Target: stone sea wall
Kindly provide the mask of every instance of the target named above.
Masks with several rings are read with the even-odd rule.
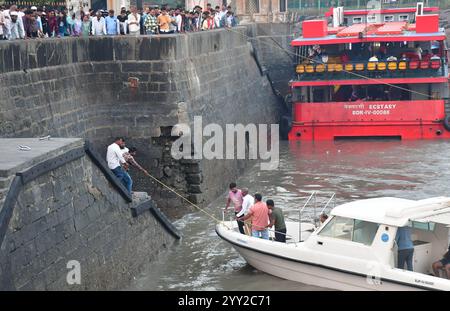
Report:
[[[39,40],[30,40],[18,42],[0,42],[0,137],[33,137],[49,135],[56,137],[81,137],[89,140],[102,155],[114,136],[124,136],[129,146],[136,145],[139,149],[137,160],[141,162],[157,177],[198,203],[207,203],[221,193],[229,182],[236,178],[249,163],[242,161],[174,161],[170,155],[170,147],[174,139],[170,134],[171,127],[180,122],[192,123],[194,116],[202,116],[204,124],[214,122],[224,127],[228,123],[278,123],[278,104],[267,78],[260,72],[247,39],[245,27],[239,27],[232,30],[225,29],[181,35],[129,37],[74,38]],[[136,189],[149,192],[162,208],[166,210],[184,206],[182,200],[135,172]],[[138,78],[137,88],[132,87],[129,78]]]
[[[44,173],[23,185],[12,205],[0,207],[0,232],[5,232],[0,235],[0,290],[76,290],[119,289],[128,285],[130,280],[173,243],[175,239],[159,220],[148,210],[137,215],[132,215],[132,208],[145,201],[151,203],[150,198],[144,193],[130,204],[114,188],[99,168],[85,153],[77,158]],[[79,140],[78,146],[74,144],[57,157],[64,159],[73,149],[83,150],[83,141]],[[58,160],[50,154],[44,159],[48,164]],[[79,280],[79,284],[70,284],[68,280]],[[11,217],[6,216],[5,210],[11,211]]]

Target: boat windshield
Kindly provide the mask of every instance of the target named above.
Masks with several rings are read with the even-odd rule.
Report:
[[[366,245],[371,245],[373,241],[379,226],[378,224],[365,221],[336,216],[331,219],[319,233],[320,236],[330,237],[340,239],[347,240],[359,243]]]

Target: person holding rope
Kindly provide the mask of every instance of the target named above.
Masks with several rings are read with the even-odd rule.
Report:
[[[132,190],[132,181],[130,177],[126,171],[128,168],[128,164],[124,158],[122,150],[121,150],[125,145],[124,139],[121,137],[117,137],[112,144],[108,146],[106,158],[108,166],[114,174],[122,183],[131,194]]]
[[[141,171],[141,172],[147,176],[149,176],[149,175],[148,171],[143,168],[134,158],[136,156],[137,152],[137,148],[135,147],[130,147],[129,150],[126,146],[123,151],[123,156],[126,161],[129,165],[134,167]]]
[[[252,205],[253,206],[255,202],[254,197],[249,194],[249,192],[248,188],[243,188],[242,190],[243,200],[242,209],[236,216],[236,218],[247,215]],[[252,235],[251,222],[251,218],[245,222],[244,227],[245,234],[250,236]]]
[[[241,190],[237,188],[237,187],[236,183],[232,182],[229,186],[229,190],[225,211],[228,211],[231,202],[233,203],[235,215],[237,215],[242,209],[243,199],[243,195]],[[241,220],[237,220],[238,226],[240,233],[245,234],[244,228],[244,224]]]
[[[266,227],[271,228],[275,225],[275,241],[279,242],[286,243],[286,233],[287,231],[282,209],[274,206],[274,201],[270,199],[266,201],[266,204],[269,210],[269,214],[270,222],[268,226]]]
[[[267,228],[269,221],[269,211],[267,206],[262,200],[262,195],[258,193],[255,196],[255,203],[250,209],[247,215],[244,216],[237,219],[239,221],[244,221],[252,217],[252,236],[255,237],[264,239],[269,241],[269,232]]]

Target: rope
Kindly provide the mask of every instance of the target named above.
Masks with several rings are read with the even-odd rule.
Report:
[[[432,100],[432,96],[424,93],[419,92],[404,88],[403,87],[386,82],[382,82],[378,79],[369,77],[367,76],[343,69],[342,71],[360,78],[377,82],[378,84],[382,84],[405,91],[426,97],[427,98],[431,98]],[[300,55],[282,47],[281,46],[272,44],[270,42],[260,41],[262,40],[258,41],[261,42],[265,44],[270,46],[274,46],[289,54],[290,54],[301,57],[305,60],[318,64],[322,64],[310,58],[305,56]],[[241,32],[233,30],[232,28],[224,28],[228,31],[234,32],[244,37],[248,40],[259,40],[259,38],[254,38],[247,35]],[[290,36],[292,35],[287,35]]]
[[[178,192],[161,181],[152,175],[148,173],[146,175],[151,178],[155,181],[161,185],[165,188],[172,192],[185,201],[189,204],[196,208],[212,219],[217,223],[223,222],[215,216],[191,201],[182,195],[178,193]]]
[[[149,173],[145,174],[161,185],[165,188],[172,192],[185,201],[189,204],[196,208],[212,219],[217,223],[222,223],[222,221],[215,216],[191,201],[182,195],[178,193],[178,192],[161,181]],[[245,224],[250,225],[254,226],[252,227],[258,227],[247,221],[240,221]],[[272,232],[280,233],[286,236],[290,236],[285,233],[272,230],[269,229],[269,231],[274,231]],[[232,230],[227,225],[223,223],[223,224],[226,228]]]

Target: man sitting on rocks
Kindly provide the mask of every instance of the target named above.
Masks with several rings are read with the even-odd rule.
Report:
[[[128,164],[123,156],[123,152],[120,148],[125,146],[124,138],[120,137],[117,137],[112,144],[108,146],[107,151],[106,159],[109,167],[115,175],[122,183],[131,194],[132,190],[132,182],[131,178],[125,170],[128,168]]]

